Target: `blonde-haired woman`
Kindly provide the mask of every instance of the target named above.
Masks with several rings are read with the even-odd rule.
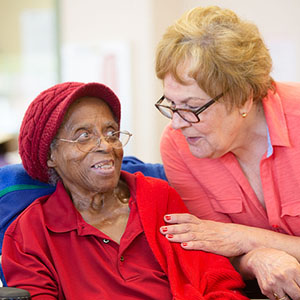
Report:
[[[241,20],[233,11],[213,6],[193,8],[167,29],[157,48],[156,65],[157,76],[163,81],[164,94],[155,105],[161,113],[172,120],[165,130],[161,142],[161,155],[169,182],[181,195],[191,214],[176,214],[164,216],[169,225],[162,227],[161,231],[171,242],[180,242],[184,249],[197,249],[220,254],[231,258],[234,265],[246,279],[256,278],[262,292],[271,299],[300,299],[300,199],[300,131],[299,127],[300,107],[300,83],[277,83],[271,78],[272,61],[268,50],[256,26],[249,22]]]

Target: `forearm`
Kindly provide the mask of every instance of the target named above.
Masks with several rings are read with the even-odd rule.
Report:
[[[294,282],[300,275],[300,238],[279,233],[264,229],[232,223],[224,223],[199,219],[190,214],[172,214],[165,218],[165,222],[173,225],[161,226],[161,233],[165,235],[167,239],[173,242],[180,242],[183,248],[189,250],[201,250],[217,254],[231,258],[231,262],[239,273],[246,279],[256,278],[263,293],[267,296],[273,298],[274,288],[279,291],[291,296],[300,294],[300,288],[294,284],[286,284],[287,280]]]
[[[238,272],[242,275],[244,279],[251,279],[255,277],[253,272],[252,265],[253,253],[258,249],[268,248],[282,251],[292,256],[300,262],[300,237],[297,237],[275,232],[268,230],[259,228],[249,227],[245,227],[242,225],[244,228],[242,229],[248,231],[244,234],[245,240],[243,244],[244,248],[243,249],[244,254],[234,257],[230,259],[233,265]]]
[[[249,269],[248,263],[247,254],[246,254],[235,257],[231,257],[230,260],[234,268],[240,273],[244,280],[247,280],[255,278],[255,276],[250,267]]]
[[[272,248],[283,251],[296,258],[300,263],[300,237],[292,236],[264,229],[252,227],[247,227],[246,230],[244,246],[244,252],[245,254],[255,249],[260,248]]]

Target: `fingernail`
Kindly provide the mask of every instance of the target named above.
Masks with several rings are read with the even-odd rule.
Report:
[[[168,222],[169,221],[171,220],[171,216],[167,215],[166,214],[165,218]]]
[[[167,227],[162,227],[162,232],[167,232],[168,231]]]
[[[186,247],[188,245],[185,241],[183,244],[182,242],[182,246]]]
[[[168,238],[172,238],[175,237],[171,234],[168,234],[167,236]]]

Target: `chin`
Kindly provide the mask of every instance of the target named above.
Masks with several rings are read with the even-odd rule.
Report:
[[[193,146],[190,145],[189,147],[192,155],[198,158],[213,158],[213,154],[215,154],[211,151],[208,151],[205,149]]]

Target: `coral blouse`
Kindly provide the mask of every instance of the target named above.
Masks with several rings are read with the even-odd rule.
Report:
[[[170,183],[177,191],[183,199],[190,212],[201,218],[225,222],[231,222],[268,229],[300,237],[300,106],[300,83],[276,83],[277,90],[275,94],[271,91],[263,100],[263,105],[269,132],[269,147],[260,162],[260,170],[265,206],[261,204],[241,169],[237,160],[231,152],[226,154],[220,158],[214,159],[197,158],[192,155],[185,139],[180,130],[175,130],[167,126],[161,139],[161,153],[167,177]]]

